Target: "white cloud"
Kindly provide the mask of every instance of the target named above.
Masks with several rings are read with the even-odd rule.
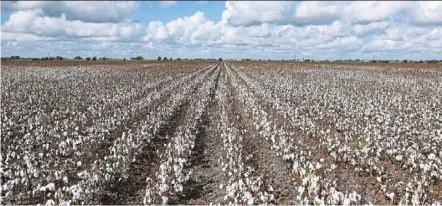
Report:
[[[99,23],[83,22],[78,20],[68,21],[63,13],[61,17],[54,17],[42,16],[42,12],[35,10],[24,10],[22,11],[18,11],[12,14],[9,20],[2,25],[2,32],[31,34],[31,35],[43,37],[69,37],[75,38],[88,37],[111,37],[115,39],[127,39],[139,35],[142,30],[142,25],[137,23]],[[2,41],[4,38],[2,35]]]
[[[442,25],[442,2],[440,1],[435,1],[423,2],[420,1],[415,3],[418,5],[417,8],[411,10],[409,18],[405,19],[408,20],[415,24],[420,25]]]
[[[2,31],[1,36],[1,40],[6,42],[13,41],[35,41],[48,40],[52,40],[55,38],[47,37],[41,37],[36,35],[23,33],[19,33],[5,32]]]
[[[215,21],[208,20],[203,12],[199,11],[189,16],[180,17],[168,22],[160,21],[151,21],[145,25],[130,22],[133,8],[138,8],[137,3],[119,5],[115,2],[75,2],[65,3],[43,2],[2,2],[3,9],[15,11],[2,26],[2,46],[7,46],[4,53],[31,50],[38,55],[38,48],[44,50],[52,46],[63,48],[71,48],[72,53],[94,51],[96,56],[105,50],[111,55],[125,54],[132,50],[145,50],[148,54],[165,56],[210,55],[213,50],[231,57],[250,57],[271,58],[275,56],[285,58],[293,58],[293,53],[327,58],[362,58],[367,54],[384,52],[403,57],[408,53],[418,56],[425,52],[439,56],[441,52],[442,15],[440,11],[442,7],[440,2],[294,2],[287,1],[277,2],[236,2],[226,2],[221,20]],[[109,7],[112,14],[104,14],[95,9],[100,7]],[[173,2],[158,2],[166,7],[177,3]],[[84,7],[84,17],[78,8]],[[50,40],[51,44],[44,44]]]
[[[165,8],[169,7],[176,4],[176,1],[161,1],[160,3],[160,7]]]
[[[222,12],[222,18],[223,22],[228,23],[235,26],[248,26],[263,23],[284,23],[293,19],[294,11],[293,9],[295,5],[294,2],[284,1],[267,1],[269,2],[261,1],[227,1],[225,4],[226,9]]]
[[[412,2],[408,1],[404,2],[394,1],[356,1],[344,8],[343,11],[344,18],[353,23],[366,24],[373,22],[382,21],[390,19],[392,15],[402,10],[406,10],[412,8]]]
[[[120,22],[129,20],[132,15],[139,8],[138,2],[128,1],[87,1],[13,1],[15,2],[7,1],[2,3],[2,9],[7,10],[35,10],[33,9],[41,10],[46,15],[52,17],[59,17],[64,14],[65,18],[68,20],[78,20],[88,22],[100,23],[109,22]]]
[[[304,2],[301,2],[296,9],[295,16],[295,21],[299,24],[327,24],[332,22],[340,18],[341,12],[341,8],[349,3],[346,2],[323,2],[308,1]]]
[[[377,34],[382,33],[386,30],[385,29],[389,27],[389,22],[385,21],[381,22],[374,22],[364,25],[358,24],[353,27],[353,31],[359,36],[363,36]]]

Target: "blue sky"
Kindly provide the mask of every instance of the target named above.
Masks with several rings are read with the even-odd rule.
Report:
[[[266,2],[224,1],[138,1],[134,2],[78,1],[20,1],[14,2],[2,1],[1,38],[1,56],[17,55],[27,57],[41,57],[49,53],[66,57],[83,56],[103,56],[119,58],[128,57],[130,53],[150,58],[161,56],[188,58],[210,58],[214,53],[215,57],[232,58],[281,59],[292,59],[296,53],[297,58],[324,59],[370,59],[374,56],[381,59],[442,59],[442,1],[369,2],[359,1],[355,2],[273,1]]]
[[[159,20],[161,21],[168,22],[180,17],[193,15],[196,11],[204,11],[207,19],[213,21],[217,21],[221,18],[221,14],[224,9],[225,1],[207,2],[195,1],[185,2],[181,2],[177,1],[174,5],[164,8],[161,7],[158,1],[154,2],[150,1],[151,2],[140,2],[140,9],[134,14],[133,19],[145,24],[151,21],[155,21]]]

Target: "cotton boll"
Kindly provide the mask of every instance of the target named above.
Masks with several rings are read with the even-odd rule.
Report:
[[[45,205],[56,205],[55,201],[51,199],[50,199],[46,201]]]
[[[350,199],[346,198],[345,200],[344,198],[343,205],[344,206],[349,206],[350,204]]]
[[[68,184],[69,180],[68,182],[68,177],[64,176],[62,180],[65,184]]]

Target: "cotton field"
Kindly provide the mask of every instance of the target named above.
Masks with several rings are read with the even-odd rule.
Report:
[[[224,62],[190,61],[172,62],[129,61],[114,63],[45,63],[15,62],[1,63],[1,204],[285,204],[344,205],[365,204],[442,205],[442,66],[438,64],[350,64],[275,62]]]

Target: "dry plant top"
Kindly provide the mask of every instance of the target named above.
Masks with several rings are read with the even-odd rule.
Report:
[[[436,204],[442,204],[442,64],[322,63],[183,61],[179,62],[123,61],[88,62],[84,61],[36,61],[24,62],[4,61],[1,70],[1,204],[285,204]]]

